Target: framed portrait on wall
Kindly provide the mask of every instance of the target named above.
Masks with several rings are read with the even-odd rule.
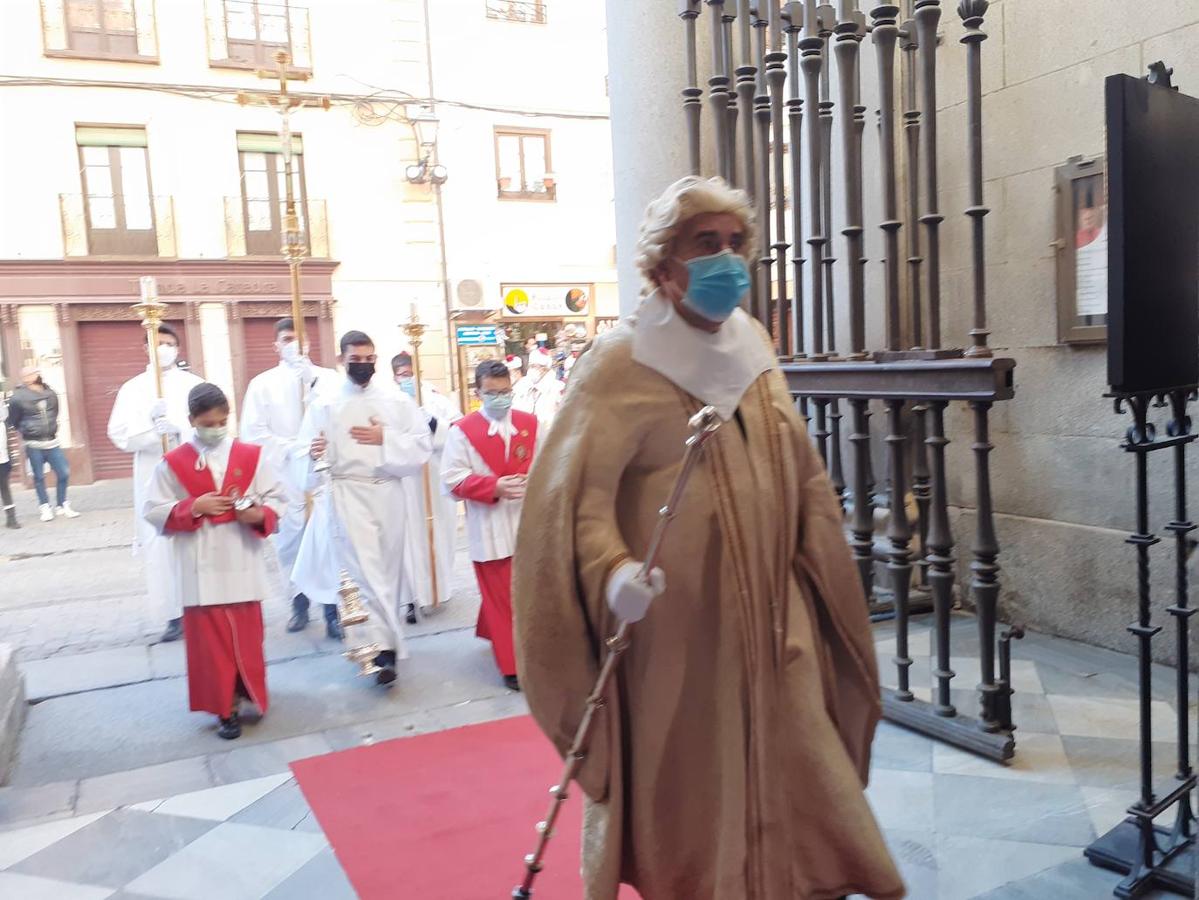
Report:
[[[1107,339],[1108,267],[1108,237],[1105,171],[1103,158],[1088,160],[1075,157],[1055,170],[1055,187],[1057,198],[1056,233],[1058,342],[1066,344],[1097,343]]]

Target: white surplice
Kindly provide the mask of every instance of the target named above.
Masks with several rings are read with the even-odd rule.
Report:
[[[335,389],[341,379],[335,371],[319,367],[282,363],[254,377],[248,386],[240,409],[240,435],[246,442],[258,444],[276,472],[286,475],[303,419],[304,409],[319,392]],[[290,580],[301,543],[308,515],[304,486],[285,479],[286,508],[280,519],[278,532],[272,538],[283,573]],[[298,592],[293,583],[286,599],[290,600]]]
[[[427,479],[433,510],[434,549],[436,557],[437,595],[439,602],[450,600],[457,536],[459,502],[453,496],[444,494],[440,487],[440,474],[443,451],[453,423],[463,417],[452,400],[426,384],[422,383],[423,411],[427,419],[436,419],[437,426],[432,435],[433,455],[428,465],[418,476],[404,479],[408,538],[406,542],[407,559],[405,569],[417,603],[425,607],[432,606],[434,594],[433,584],[430,575],[429,532],[425,500]]]
[[[180,607],[217,605],[263,600],[269,595],[271,584],[262,550],[262,538],[247,527],[232,523],[216,525],[206,523],[196,531],[174,533],[160,541],[166,548],[173,599]],[[145,502],[140,511],[146,522],[160,535],[175,505],[190,496],[167,463],[160,460],[149,483]],[[263,451],[247,493],[281,517],[287,502],[283,486],[275,468]],[[227,439],[215,448],[208,448],[193,439],[193,443],[219,492],[227,469],[232,440]]]
[[[405,553],[404,478],[418,475],[433,451],[427,416],[393,383],[376,377],[363,389],[346,378],[337,390],[319,394],[308,408],[291,458],[296,480],[312,490],[326,477],[331,489],[307,528],[292,575],[297,587],[315,602],[336,602],[336,594],[328,600],[327,585],[337,585],[337,572],[344,568],[358,585],[371,617],[366,624],[350,627],[346,642],[353,647],[372,642],[404,659],[403,630],[403,607],[412,600],[407,578],[403,576]],[[323,434],[328,442],[326,457],[332,468],[325,477],[315,472],[307,449],[316,437]],[[384,425],[382,446],[359,444],[349,433],[354,426],[370,426],[372,417]]]
[[[150,479],[163,455],[161,438],[156,432],[151,413],[158,398],[153,372],[148,366],[146,371],[133,377],[119,389],[107,428],[109,440],[120,449],[133,454],[134,555],[143,558],[149,604],[148,613],[154,622],[182,617],[182,609],[175,600],[175,591],[165,580],[169,563],[168,548],[156,529],[141,515],[148,495]],[[190,390],[204,381],[195,375],[172,366],[162,371],[163,397],[166,403],[166,418],[179,432],[172,436],[171,447],[191,439],[193,430],[188,420],[187,398]]]
[[[470,558],[475,562],[486,562],[514,556],[522,504],[522,500],[500,499],[492,504],[466,502],[466,529]],[[471,475],[494,475],[490,468],[460,428],[451,428],[443,452],[441,467],[442,492],[451,495],[454,488]],[[516,428],[509,413],[499,420],[493,419],[482,411],[489,422],[489,435],[498,435],[504,440],[506,457]],[[539,421],[535,446],[541,442],[543,435]]]
[[[541,430],[546,431],[551,425],[561,403],[565,386],[556,376],[552,370],[544,374],[539,381],[534,382],[534,376],[526,374],[513,388],[513,408],[536,416]]]

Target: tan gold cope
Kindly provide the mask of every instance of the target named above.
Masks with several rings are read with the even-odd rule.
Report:
[[[861,584],[847,548],[833,490],[776,368],[758,377],[742,398],[737,417],[713,437],[686,490],[660,558],[668,588],[635,629],[578,779],[585,793],[583,863],[587,900],[615,900],[621,881],[634,885],[645,900],[823,900],[856,893],[883,900],[905,896],[903,885],[863,794],[873,736],[880,713],[877,668]],[[562,754],[567,751],[602,661],[604,639],[618,628],[603,595],[608,573],[625,558],[641,559],[681,462],[689,418],[704,404],[631,357],[632,326],[626,321],[597,340],[575,366],[568,395],[533,465],[518,536],[513,593],[519,673],[532,713]]]

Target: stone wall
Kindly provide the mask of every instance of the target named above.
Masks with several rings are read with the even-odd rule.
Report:
[[[1145,5],[1106,0],[1087,5],[1085,13],[1065,0],[997,0],[987,13],[983,57],[986,199],[989,308],[993,348],[1017,359],[1017,398],[993,413],[993,489],[1003,550],[1003,614],[1039,629],[1118,649],[1131,648],[1125,628],[1135,617],[1134,552],[1122,542],[1133,525],[1133,460],[1117,446],[1128,420],[1117,416],[1102,395],[1106,387],[1106,346],[1070,347],[1057,344],[1054,169],[1076,155],[1092,158],[1105,152],[1103,80],[1112,73],[1144,74],[1149,63],[1160,59],[1175,68],[1175,82],[1185,92],[1199,96],[1199,5],[1185,0],[1163,0]],[[940,127],[946,333],[961,341],[970,326],[969,277],[965,133],[963,28],[952,3],[944,3]],[[1154,552],[1156,621],[1172,599],[1173,541],[1161,528],[1172,517],[1171,460],[1153,459],[1153,528],[1166,539]],[[962,577],[967,577],[974,500],[968,415],[961,410],[953,421],[953,499],[963,508],[958,535]],[[1168,658],[1174,640],[1157,641],[1161,657]],[[1199,466],[1192,461],[1189,478],[1199,477]]]

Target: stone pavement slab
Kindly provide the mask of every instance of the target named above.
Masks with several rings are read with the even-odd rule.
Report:
[[[148,681],[152,676],[150,655],[146,646],[130,646],[65,657],[25,661],[20,665],[26,679],[26,690],[30,701],[36,702],[53,697]]]

